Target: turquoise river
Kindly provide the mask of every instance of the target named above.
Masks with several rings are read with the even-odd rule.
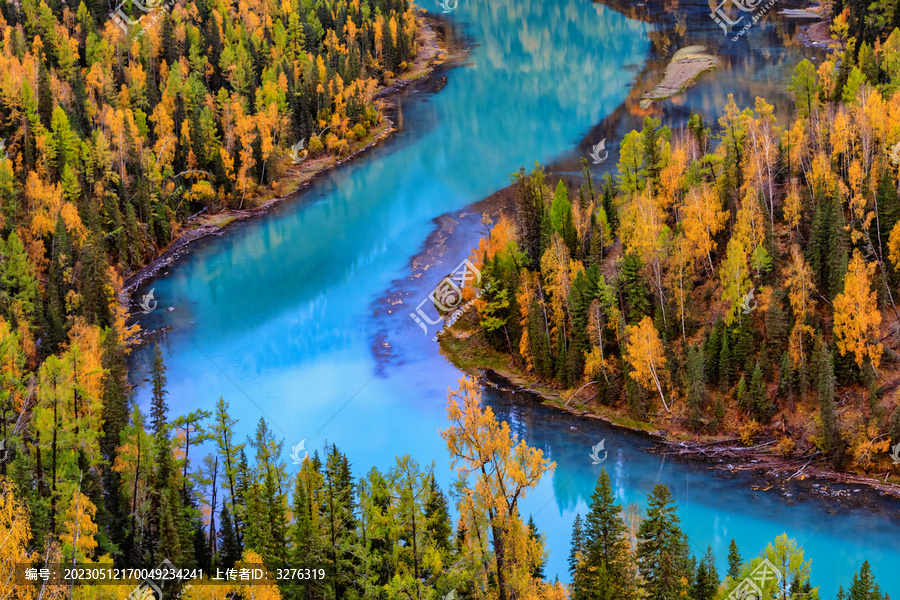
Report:
[[[438,480],[447,491],[454,476],[438,430],[446,426],[446,396],[461,376],[409,314],[476,243],[482,226],[462,209],[509,185],[509,173],[539,161],[555,171],[575,171],[590,145],[606,137],[609,160],[595,167],[597,176],[616,167],[618,141],[649,113],[676,127],[694,110],[714,124],[731,93],[745,107],[759,94],[775,104],[782,120],[793,110],[784,94],[793,67],[804,55],[821,60],[821,53],[797,44],[795,26],[771,11],[735,43],[711,21],[707,3],[676,2],[644,12],[650,17],[635,21],[607,5],[580,0],[459,0],[457,9],[445,16],[461,57],[395,96],[397,132],[377,147],[335,169],[268,214],[201,241],[138,291],[138,297],[153,288],[161,308],[139,320],[142,328],[172,327],[160,340],[166,359],[172,414],[212,407],[220,395],[229,401],[243,438],[263,416],[285,443],[285,452],[303,439],[307,450],[320,449],[327,440],[349,455],[356,476],[391,465],[396,455],[409,454],[421,464],[434,463]],[[711,544],[724,574],[728,543],[734,537],[746,559],[755,555],[783,531],[798,541],[812,560],[812,580],[830,600],[867,558],[884,590],[900,597],[900,505],[865,495],[852,507],[811,492],[811,484],[790,492],[754,491],[747,478],[647,452],[650,440],[564,414],[522,395],[486,391],[485,398],[517,434],[558,464],[520,504],[545,534],[549,555],[546,576],[566,581],[571,525],[576,513],[584,513],[601,465],[609,469],[620,502],[645,504],[646,495],[658,481],[671,486],[683,525],[698,556]],[[635,86],[645,91],[659,79],[667,56],[686,43],[702,43],[721,58],[721,67],[675,98],[641,111]],[[137,401],[146,411],[148,346],[133,353],[132,373]],[[603,438],[610,455],[602,465],[591,464],[590,448]],[[436,0],[424,0],[426,9],[440,14]],[[438,259],[425,258],[423,251],[436,247]]]

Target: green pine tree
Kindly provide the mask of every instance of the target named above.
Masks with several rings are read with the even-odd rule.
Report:
[[[720,583],[715,563],[715,557],[710,546],[708,546],[706,553],[697,568],[696,575],[692,591],[692,600],[714,600]]]
[[[728,572],[728,576],[736,580],[740,577],[741,567],[743,561],[736,543],[734,539],[732,538],[729,545],[729,551],[727,559],[729,567]]]
[[[871,567],[868,561],[864,561],[859,571],[854,573],[852,583],[847,594],[847,600],[886,600],[886,594],[882,593],[871,571]]]
[[[632,561],[625,524],[621,516],[621,508],[616,502],[610,478],[606,470],[602,469],[591,497],[590,508],[584,522],[584,550],[582,564],[578,567],[574,581],[577,591],[576,598],[602,597],[609,596],[626,600],[634,597],[636,591],[630,565]],[[606,574],[605,582],[598,580],[594,575],[601,571]]]
[[[570,543],[571,547],[568,559],[568,569],[570,575],[573,579],[580,562],[585,554],[585,544],[583,526],[582,520],[580,514],[577,514],[573,523],[573,529]]]
[[[691,563],[687,538],[681,530],[677,510],[668,487],[662,484],[657,484],[648,498],[647,516],[640,526],[638,531],[637,562],[638,570],[644,583],[645,597],[649,600],[668,600],[685,596],[688,592],[688,582],[692,580]]]
[[[831,352],[819,333],[816,338],[812,361],[812,366],[816,382],[816,389],[819,400],[819,411],[822,424],[822,434],[825,452],[834,452],[839,434],[837,429],[835,397],[835,379]]]

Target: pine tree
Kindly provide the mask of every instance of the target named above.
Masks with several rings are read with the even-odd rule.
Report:
[[[731,336],[728,329],[724,329],[722,334],[720,350],[718,360],[719,385],[724,389],[729,389],[734,380],[735,376],[733,353],[731,349]]]
[[[687,584],[691,579],[691,560],[689,555],[687,538],[680,528],[680,520],[677,515],[675,505],[668,487],[658,483],[648,498],[647,518],[641,523],[638,531],[637,562],[639,572],[643,580],[646,597],[650,600],[667,600],[687,595]]]
[[[749,389],[749,398],[755,413],[760,421],[764,423],[769,421],[774,410],[774,405],[770,403],[766,393],[765,381],[763,379],[761,363],[757,361],[751,377]]]
[[[542,547],[542,534],[538,531],[531,515],[529,515],[529,519],[527,524],[528,538]],[[544,573],[545,561],[542,557],[534,563],[531,570],[531,576],[538,581],[543,581],[545,576]]]
[[[741,570],[741,566],[743,561],[736,543],[734,539],[732,538],[729,545],[729,551],[727,559],[729,567],[728,576],[735,580],[739,578]]]
[[[838,437],[836,418],[835,393],[835,382],[832,355],[827,345],[823,341],[820,333],[816,338],[812,361],[812,366],[814,373],[819,401],[819,408],[822,425],[822,431],[825,453],[835,451]]]
[[[702,409],[706,394],[704,359],[704,354],[695,344],[689,347],[685,370],[685,386],[688,405],[691,410],[690,422],[695,431],[702,427]]]
[[[864,561],[859,571],[854,573],[853,579],[847,595],[847,600],[886,600],[886,595],[881,593],[880,587],[875,580],[868,561]]]
[[[426,528],[431,543],[445,553],[449,553],[451,548],[450,538],[452,533],[451,520],[447,499],[432,473],[428,481],[428,485],[424,507],[424,514],[426,522]]]
[[[389,18],[386,18],[383,23],[382,30],[383,39],[384,69],[396,75],[399,62],[391,28],[389,24]]]
[[[223,507],[219,520],[220,528],[218,548],[219,556],[217,564],[224,568],[231,568],[240,558],[240,551],[236,534],[232,522],[232,518],[227,506]]]
[[[631,559],[625,524],[621,516],[621,508],[616,502],[610,478],[605,469],[602,469],[591,497],[590,508],[584,522],[584,546],[583,559],[575,575],[576,598],[607,597],[614,597],[626,600],[634,596],[635,588],[630,567]],[[602,571],[605,575],[604,582],[595,576]]]
[[[716,385],[719,381],[719,357],[721,350],[721,345],[724,323],[721,319],[718,319],[704,341],[703,350],[705,358],[706,382],[710,385]]]
[[[621,273],[622,286],[627,306],[627,323],[632,324],[636,323],[649,314],[650,306],[646,284],[640,272],[642,267],[641,259],[635,254],[627,254],[624,260]]]
[[[173,489],[173,462],[169,424],[167,420],[168,406],[166,401],[167,389],[166,369],[160,347],[156,344],[151,369],[151,430],[154,439],[155,463],[151,483],[151,503],[149,523],[149,545],[153,550],[153,557],[157,562],[165,558],[174,561],[181,558],[180,520],[182,507],[179,494]]]
[[[746,409],[750,403],[748,391],[745,376],[742,375],[736,387],[735,393],[735,397],[738,407],[742,409]]]
[[[580,562],[585,554],[585,544],[582,520],[580,514],[577,514],[573,523],[573,529],[571,539],[571,546],[568,561],[568,566],[569,574],[573,579]]]
[[[692,600],[714,600],[720,583],[711,546],[708,546],[705,556],[700,562],[696,571],[696,575],[692,591]]]

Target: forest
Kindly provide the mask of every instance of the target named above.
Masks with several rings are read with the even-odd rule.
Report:
[[[525,522],[517,504],[555,466],[539,450],[514,439],[508,424],[497,420],[491,408],[482,406],[478,382],[465,378],[447,400],[448,427],[440,432],[459,476],[451,493],[459,519],[452,525],[448,496],[435,481],[434,466],[421,466],[408,456],[397,457],[390,469],[354,476],[349,458],[332,445],[303,458],[295,476],[283,457],[282,445],[261,417],[253,437],[238,443],[228,403],[221,399],[213,411],[199,411],[169,422],[165,368],[158,347],[152,375],[153,397],[148,427],[137,410],[124,432],[114,470],[121,488],[116,494],[123,514],[105,514],[89,498],[85,477],[64,487],[71,494],[57,528],[45,533],[45,548],[31,551],[37,521],[23,499],[9,492],[15,477],[1,479],[0,525],[7,541],[0,552],[0,599],[75,598],[124,599],[138,582],[81,581],[79,585],[21,581],[22,564],[157,564],[164,558],[181,568],[211,569],[262,565],[271,570],[287,567],[322,569],[326,577],[269,584],[213,584],[209,579],[182,581],[180,597],[190,599],[366,598],[633,599],[719,600],[727,597],[766,560],[782,574],[762,587],[766,598],[818,599],[802,548],[784,533],[746,561],[732,539],[727,558],[729,570],[720,579],[711,547],[697,553],[681,528],[676,506],[666,485],[656,485],[647,497],[647,510],[617,504],[609,476],[602,469],[585,518],[575,517],[569,561],[572,587],[545,580],[546,550],[532,518]],[[890,600],[879,587],[867,562],[862,563],[837,600]],[[191,433],[195,444],[208,440],[216,450],[193,467],[190,460]],[[123,529],[106,529],[118,519]]]
[[[353,473],[349,457],[329,445],[294,468],[284,461],[282,443],[262,419],[250,439],[240,440],[227,401],[184,415],[170,412],[165,365],[158,348],[153,363],[151,412],[144,415],[131,401],[126,365],[136,329],[128,320],[121,283],[171,243],[191,214],[249,207],[266,196],[291,165],[287,153],[302,141],[308,156],[341,155],[379,123],[374,92],[408,69],[419,48],[417,7],[403,0],[176,1],[143,20],[133,4],[123,13],[142,30],[123,30],[101,2],[0,1],[0,465],[0,599],[125,598],[139,582],[31,585],[18,577],[24,566],[109,564],[155,568],[164,558],[184,569],[245,565],[325,569],[325,579],[254,586],[185,585],[182,598],[564,598],[722,600],[765,559],[784,568],[779,598],[817,598],[801,548],[785,535],[764,548],[731,548],[728,573],[718,573],[711,552],[693,547],[682,531],[670,493],[663,486],[649,492],[647,510],[617,505],[605,474],[572,533],[571,587],[545,578],[542,535],[516,504],[554,466],[539,450],[512,439],[508,427],[480,404],[476,382],[464,379],[448,401],[449,427],[441,433],[460,476],[451,490],[440,490],[431,467],[400,456],[389,470]],[[873,11],[836,5],[833,31],[841,40],[831,61],[798,64],[792,86],[800,116],[780,124],[763,98],[752,109],[729,104],[714,131],[695,115],[685,130],[673,131],[650,117],[623,142],[617,177],[551,189],[542,168],[516,173],[518,216],[498,222],[475,256],[489,285],[477,304],[487,343],[542,381],[570,389],[592,381],[594,401],[696,436],[736,434],[746,443],[774,435],[784,456],[821,455],[835,468],[875,474],[889,469],[888,447],[900,441],[900,412],[896,407],[900,202],[897,195],[900,41],[889,3]],[[840,600],[886,600],[864,562],[839,595]]]
[[[898,291],[900,280],[900,203],[897,172],[900,161],[900,103],[895,93],[900,55],[900,30],[896,30],[874,47],[851,39],[834,59],[816,67],[806,59],[796,66],[790,87],[798,109],[795,121],[779,124],[772,106],[759,97],[751,109],[728,102],[714,135],[696,114],[683,129],[674,131],[649,116],[622,141],[616,176],[593,180],[585,162],[583,183],[575,189],[558,177],[554,188],[542,166],[513,174],[517,208],[515,219],[501,218],[471,257],[483,273],[476,325],[489,349],[503,353],[519,373],[562,390],[588,390],[575,403],[605,407],[687,439],[738,439],[747,447],[765,441],[781,456],[811,458],[837,470],[891,476],[891,448],[900,442],[900,419],[896,391],[900,378]],[[835,19],[834,30],[846,33],[848,9]]]

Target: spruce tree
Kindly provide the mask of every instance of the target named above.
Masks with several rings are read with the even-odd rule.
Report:
[[[692,576],[690,558],[687,538],[680,528],[680,520],[677,514],[677,510],[668,487],[658,483],[648,497],[647,517],[641,524],[638,531],[637,564],[639,572],[644,582],[644,591],[648,600],[667,600],[685,596],[688,592],[687,588]]]
[[[769,349],[773,352],[777,350],[779,354],[788,331],[788,325],[787,316],[782,307],[782,303],[784,296],[784,291],[777,289],[773,291],[769,306],[765,315],[765,324],[766,342]]]
[[[763,379],[761,363],[758,360],[752,374],[749,389],[749,398],[757,418],[763,423],[767,423],[774,411],[774,405],[770,403],[766,395],[765,382]]]
[[[736,387],[735,397],[738,407],[745,410],[749,404],[749,396],[745,376],[742,375]]]
[[[886,600],[886,595],[881,593],[880,587],[875,580],[868,561],[864,561],[859,571],[854,573],[852,583],[847,594],[847,600]]]
[[[718,319],[709,333],[704,343],[703,348],[705,359],[706,382],[710,385],[716,385],[719,381],[719,357],[721,349],[721,340],[724,327],[724,322],[720,319]]]
[[[292,505],[294,521],[291,526],[289,534],[291,545],[290,563],[292,568],[324,568],[326,564],[325,559],[326,545],[324,541],[320,518],[316,500],[321,489],[322,477],[317,465],[311,460],[306,460],[301,466],[295,482]],[[328,583],[322,580],[311,579],[298,582],[302,598],[326,597]]]
[[[891,441],[892,445],[896,444],[900,444],[900,407],[898,407],[894,412],[891,418],[890,425],[889,434]]]
[[[887,248],[890,234],[900,219],[900,198],[897,193],[895,185],[896,179],[891,171],[883,170],[879,176],[877,194],[877,220],[874,227],[870,229],[874,245],[879,249],[879,254],[883,257],[887,254],[884,249]],[[900,272],[900,265],[894,265],[894,269],[890,273],[895,283]]]
[[[540,560],[536,561],[532,568],[531,573],[532,578],[542,582],[545,576],[544,574],[545,560],[542,556]],[[533,520],[533,516],[529,515],[529,519],[527,525],[528,536],[529,540],[535,541],[540,544],[542,536],[538,530]]]
[[[778,395],[783,398],[788,398],[790,406],[793,394],[793,370],[791,365],[789,352],[785,350],[782,354],[779,366],[779,380]]]
[[[735,379],[735,373],[733,355],[731,348],[731,336],[728,329],[724,329],[722,334],[720,350],[718,360],[719,385],[724,389],[729,389]]]
[[[382,29],[383,37],[382,41],[384,62],[384,69],[391,72],[396,76],[399,62],[391,28],[388,23],[389,17],[384,20]]]
[[[326,556],[331,574],[331,578],[335,583],[335,593],[338,598],[346,597],[357,565],[351,552],[356,536],[356,520],[354,516],[355,498],[355,487],[350,471],[349,460],[332,444],[326,451],[326,464],[323,473],[323,502],[321,513],[327,532]]]
[[[154,439],[155,463],[151,478],[151,498],[148,528],[148,545],[153,553],[153,560],[157,562],[165,558],[173,561],[180,558],[180,539],[179,530],[180,502],[170,494],[172,488],[173,462],[169,425],[167,419],[168,408],[166,400],[167,391],[166,369],[159,344],[154,347],[154,354],[151,369],[151,405],[150,409],[151,429]]]
[[[568,559],[568,566],[569,574],[573,579],[581,559],[584,555],[585,551],[585,546],[583,526],[580,514],[577,514],[573,523],[573,527],[571,539],[571,547]]]
[[[240,558],[241,554],[234,528],[232,518],[227,505],[224,505],[219,518],[220,530],[218,548],[219,554],[217,564],[226,569],[233,567]]]
[[[638,322],[645,316],[649,316],[650,306],[648,298],[648,290],[644,279],[641,275],[642,261],[636,254],[631,253],[626,255],[622,265],[621,277],[623,290],[627,307],[627,320],[630,325]]]
[[[692,591],[692,600],[714,600],[719,587],[719,580],[714,557],[711,546],[708,546],[706,553],[696,569],[696,575]]]
[[[702,351],[695,345],[689,347],[685,370],[685,384],[687,400],[691,411],[690,422],[693,429],[698,430],[702,424],[702,416],[701,412],[706,393],[704,365],[704,356]]]
[[[635,589],[630,567],[630,553],[625,524],[621,516],[621,508],[616,502],[610,479],[605,469],[602,469],[591,498],[590,509],[584,521],[584,559],[575,577],[576,587],[582,590],[592,590],[591,594],[626,599],[634,597]],[[605,582],[598,580],[594,575],[601,571],[606,574]]]
[[[727,559],[729,567],[728,574],[732,579],[738,579],[740,575],[742,562],[743,562],[737,545],[734,539],[732,538],[729,545],[729,551]]]
[[[819,334],[816,338],[812,361],[819,401],[820,418],[822,423],[822,433],[825,453],[834,451],[838,435],[836,420],[835,391],[835,381],[831,353]]]
[[[450,539],[452,534],[451,520],[448,502],[446,497],[437,483],[432,473],[428,481],[424,508],[427,532],[432,543],[443,552],[449,554],[451,547]]]

